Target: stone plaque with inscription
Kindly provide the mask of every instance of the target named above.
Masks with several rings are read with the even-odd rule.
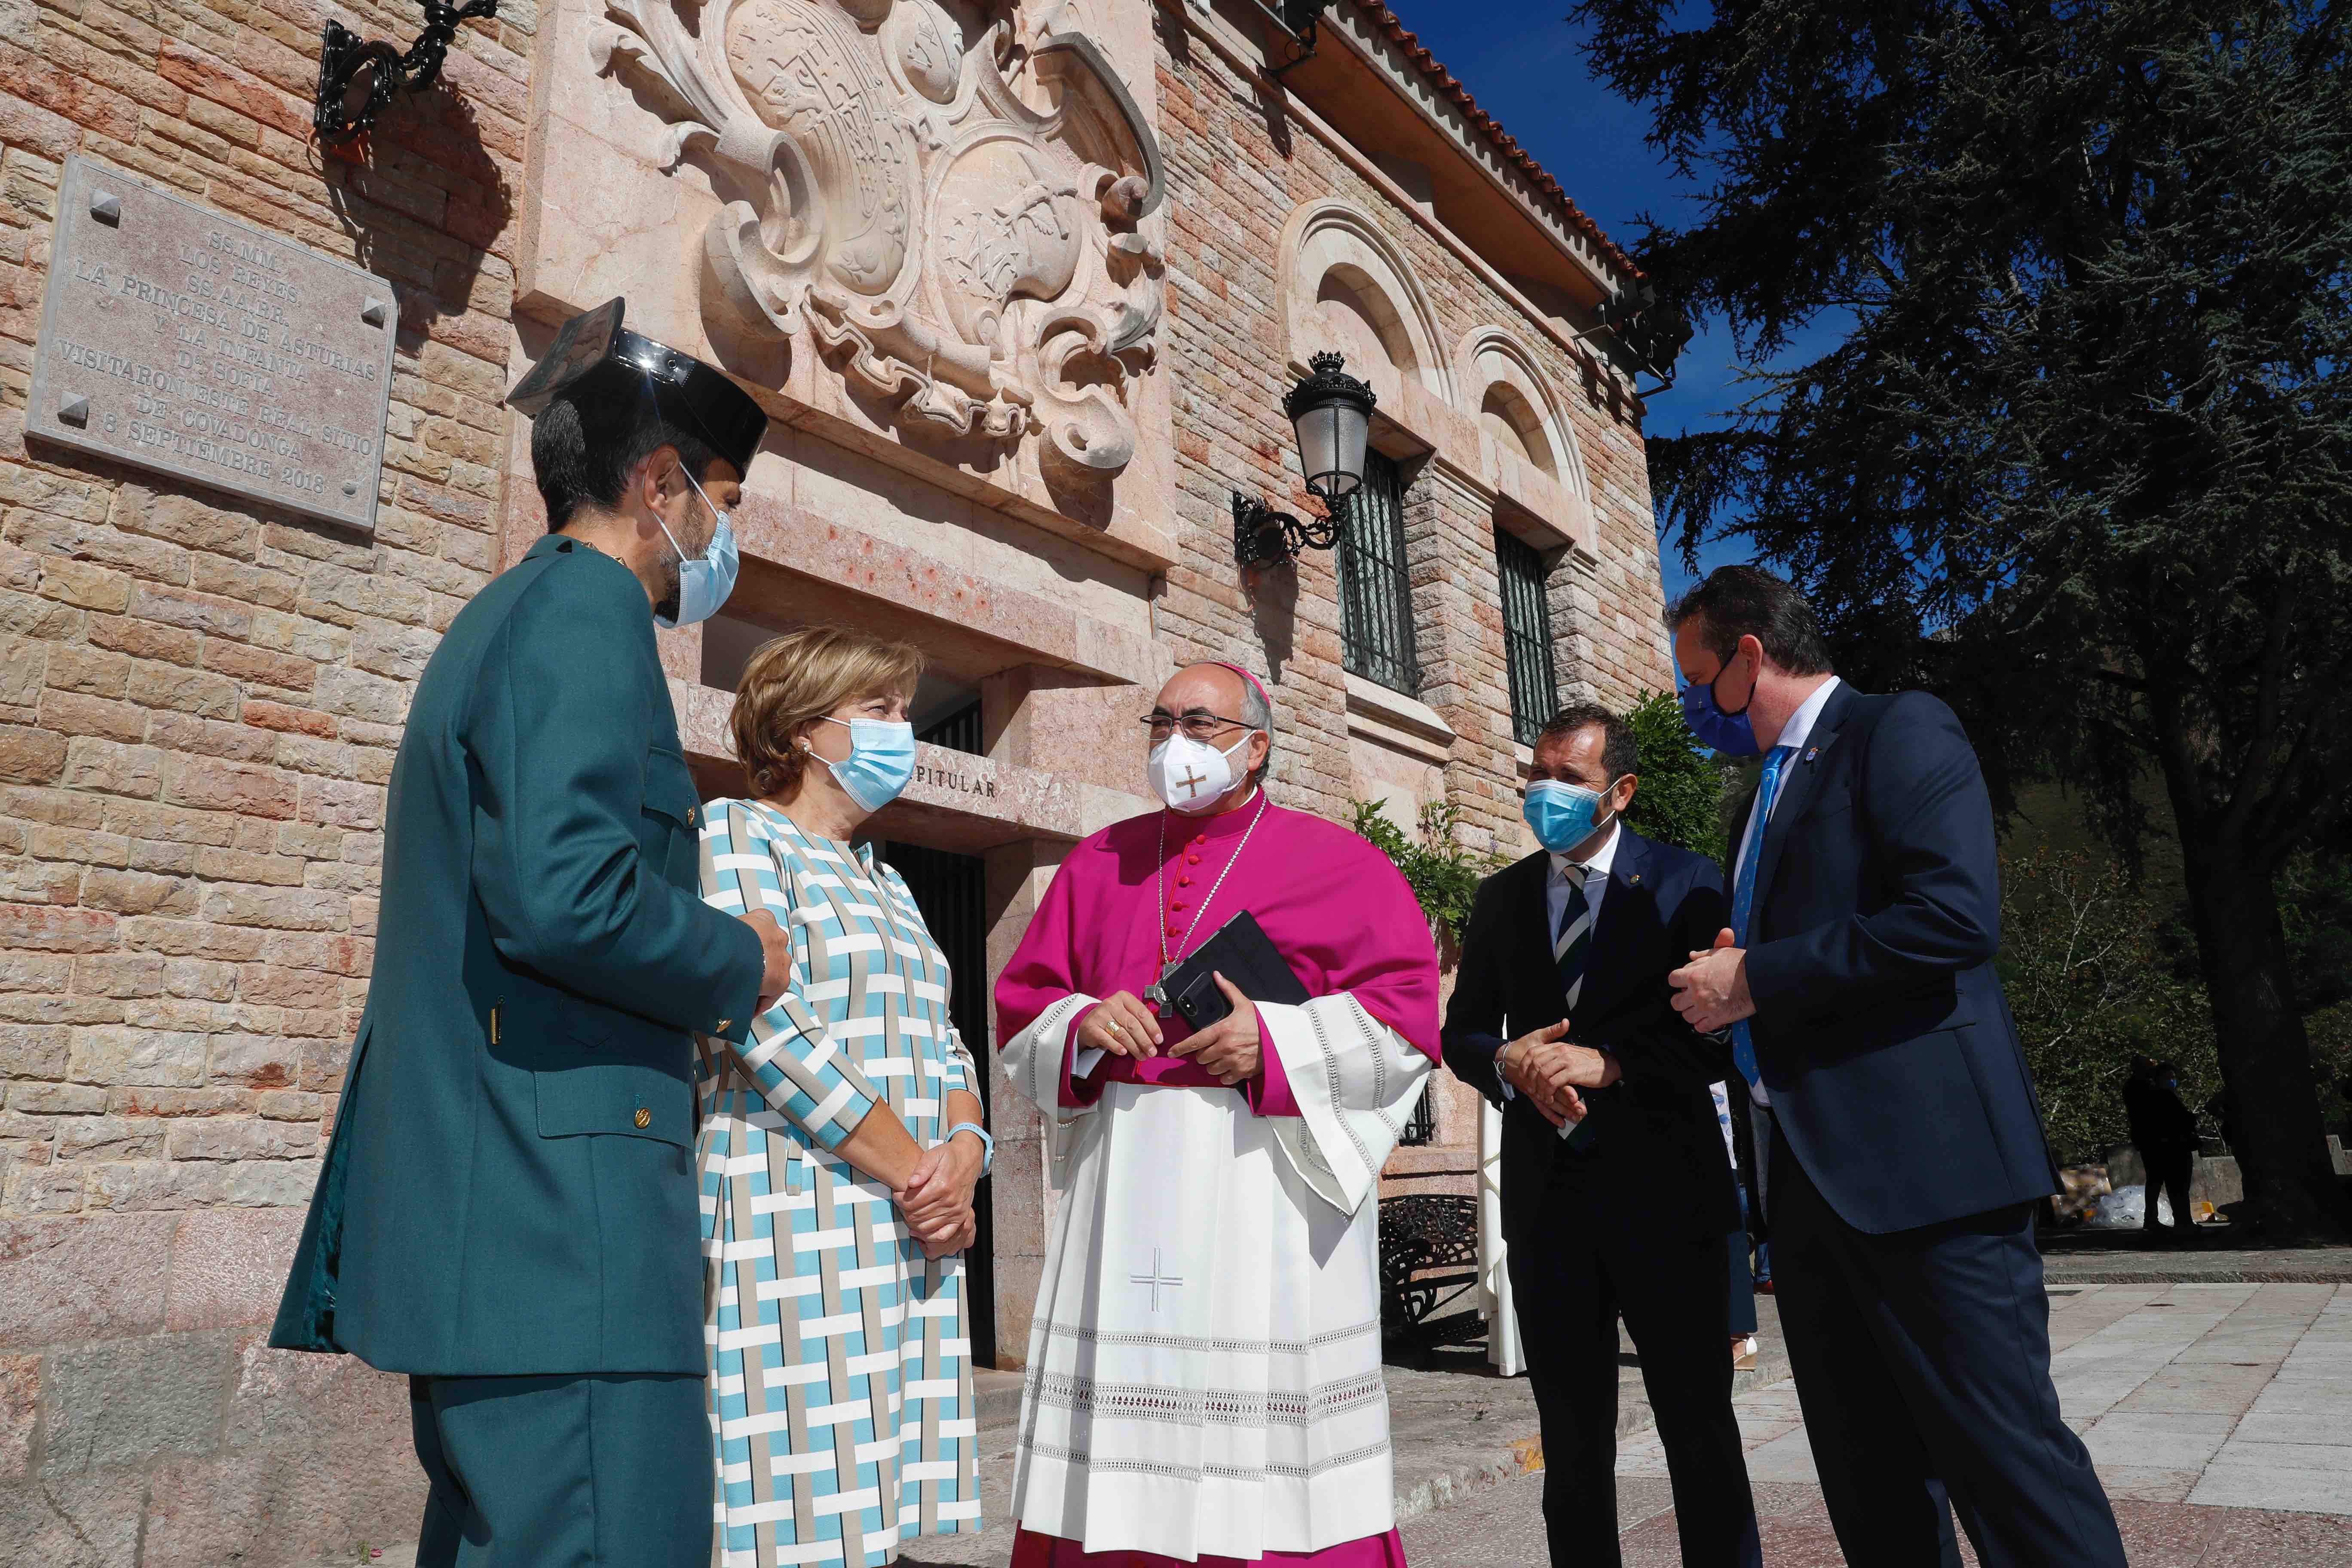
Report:
[[[28,434],[362,530],[373,526],[397,325],[394,295],[384,279],[77,154],[66,161],[26,419]]]

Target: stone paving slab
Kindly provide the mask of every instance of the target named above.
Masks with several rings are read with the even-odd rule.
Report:
[[[2201,1281],[2083,1287],[2053,1296],[2053,1373],[2064,1417],[2084,1437],[2111,1497],[2120,1500],[2352,1517],[2352,1289],[2330,1284]],[[1759,1485],[1818,1483],[1792,1386],[1741,1394],[1738,1403],[1751,1478]],[[1620,1478],[1663,1478],[1665,1458],[1654,1432],[1621,1444]]]
[[[2116,1496],[2114,1510],[2133,1568],[2352,1568],[2352,1518],[2291,1510],[2210,1506]],[[1435,1514],[1402,1527],[1407,1556],[1415,1568],[1522,1568],[1547,1561],[1540,1512],[1541,1478],[1529,1476],[1496,1488],[1472,1506]],[[1774,1568],[1840,1568],[1843,1563],[1818,1487],[1799,1482],[1759,1480],[1754,1484],[1764,1561]],[[1656,1479],[1620,1478],[1620,1544],[1625,1568],[1678,1568],[1682,1562],[1667,1483]],[[1978,1558],[1964,1542],[1963,1558],[1973,1566]]]

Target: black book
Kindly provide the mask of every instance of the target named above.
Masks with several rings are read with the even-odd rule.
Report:
[[[1197,1033],[1230,1015],[1233,1005],[1213,977],[1220,973],[1252,1002],[1302,1005],[1312,998],[1252,914],[1244,910],[1224,923],[1198,950],[1180,963],[1161,983],[1171,1005]]]

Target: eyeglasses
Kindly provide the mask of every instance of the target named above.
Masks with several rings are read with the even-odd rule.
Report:
[[[1165,741],[1180,727],[1189,738],[1203,742],[1212,740],[1224,729],[1236,727],[1249,728],[1245,721],[1203,712],[1192,712],[1179,717],[1156,710],[1140,721],[1154,742]]]

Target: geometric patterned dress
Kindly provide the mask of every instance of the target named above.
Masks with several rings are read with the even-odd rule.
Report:
[[[908,1538],[981,1530],[963,1255],[928,1260],[906,1232],[887,1188],[831,1152],[878,1101],[887,1103],[925,1149],[940,1140],[946,1093],[976,1090],[977,1068],[949,1019],[950,971],[901,877],[861,847],[804,835],[782,813],[760,801],[719,800],[708,805],[701,840],[703,898],[730,914],[768,908],[793,941],[791,989],[754,1023],[743,1047],[698,1037],[701,1124],[698,1141],[712,1426],[719,1476],[714,1563],[729,1568],[821,1563],[863,1568],[894,1562]]]

